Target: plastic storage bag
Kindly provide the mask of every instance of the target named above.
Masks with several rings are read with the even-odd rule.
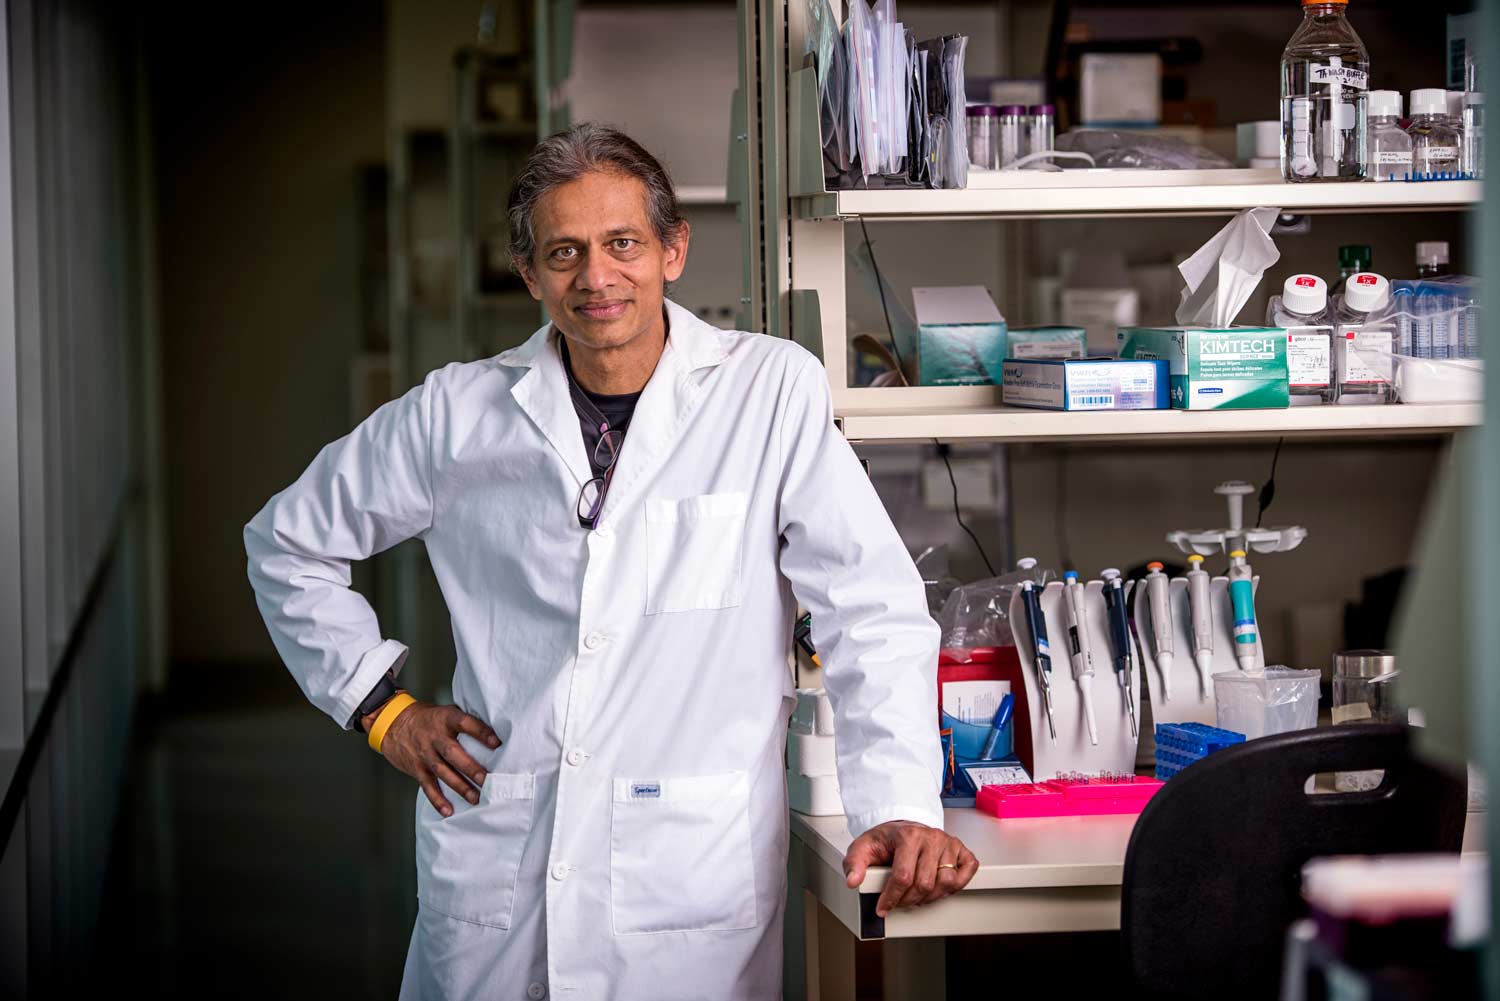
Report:
[[[937,619],[941,629],[941,647],[948,649],[966,649],[1015,645],[1008,619],[1008,611],[1012,593],[1025,580],[1032,580],[1041,588],[1052,575],[1049,571],[1034,567],[958,586],[950,593]]]
[[[1316,727],[1317,720],[1321,673],[1314,670],[1297,670],[1284,667],[1268,667],[1263,674],[1240,671],[1221,672],[1213,676],[1217,713],[1217,724],[1220,728],[1244,734],[1247,739]]]
[[[1474,278],[1455,276],[1451,278],[1393,281],[1389,310],[1381,317],[1381,322],[1393,326],[1393,380],[1397,399],[1406,404],[1478,401],[1482,399],[1483,369],[1479,346],[1481,319],[1480,282]]]
[[[1231,169],[1235,164],[1211,150],[1173,138],[1132,131],[1081,128],[1072,130],[1057,138],[1056,147],[1061,150],[1091,154],[1098,168],[1169,170],[1176,169]]]

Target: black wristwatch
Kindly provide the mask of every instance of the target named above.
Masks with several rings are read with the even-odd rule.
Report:
[[[359,731],[359,720],[375,711],[398,692],[398,687],[391,671],[387,671],[367,697],[362,701],[356,710],[350,722],[351,729]]]

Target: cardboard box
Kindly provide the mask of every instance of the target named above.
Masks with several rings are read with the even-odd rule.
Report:
[[[1086,329],[1076,326],[1038,326],[1008,329],[1006,359],[1069,358],[1085,358],[1088,354]]]
[[[1287,350],[1288,338],[1286,329],[1263,327],[1236,327],[1220,329],[1127,327],[1118,330],[1120,358],[1161,359],[1168,362],[1170,373],[1170,396],[1172,408],[1194,410],[1219,409],[1280,409],[1289,406]]]
[[[1086,53],[1081,57],[1080,92],[1081,121],[1085,125],[1100,127],[1136,127],[1157,125],[1161,120],[1162,103],[1161,98],[1162,61],[1160,55],[1153,53]]]
[[[997,307],[983,286],[920,287],[912,289],[919,334],[919,356],[920,384],[924,386],[986,385],[999,383],[1007,346],[1007,326]]]
[[[1068,411],[1095,410],[1149,410],[1169,408],[1169,364],[1165,360],[1073,359],[1008,359],[1004,366],[1003,401],[1009,405]]]

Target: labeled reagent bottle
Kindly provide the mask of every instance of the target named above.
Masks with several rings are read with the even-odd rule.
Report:
[[[1266,324],[1287,329],[1288,334],[1289,403],[1294,406],[1330,403],[1332,399],[1332,349],[1333,321],[1328,310],[1328,285],[1322,278],[1308,274],[1298,274],[1287,278],[1281,295],[1272,297],[1268,306]]]
[[[1345,17],[1347,0],[1303,0],[1303,21],[1286,46],[1281,61],[1281,164],[1283,177],[1290,181],[1362,181],[1367,175],[1366,131],[1367,127],[1366,95],[1370,70],[1367,50]]]
[[[1342,404],[1384,404],[1394,401],[1392,356],[1395,336],[1392,322],[1381,319],[1390,303],[1390,282],[1382,276],[1372,273],[1362,273],[1351,277],[1344,293],[1335,304],[1334,364],[1337,403]]]
[[[1402,110],[1402,95],[1397,91],[1381,90],[1370,92],[1368,96],[1370,163],[1369,172],[1375,181],[1407,180],[1412,172],[1412,137],[1398,125]]]
[[[1412,175],[1417,180],[1455,179],[1459,176],[1461,138],[1457,127],[1448,114],[1448,95],[1444,89],[1430,88],[1411,91],[1410,104],[1411,120],[1407,130],[1412,140]]]

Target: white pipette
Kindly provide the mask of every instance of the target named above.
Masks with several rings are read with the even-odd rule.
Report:
[[[1079,581],[1077,571],[1066,571],[1065,576],[1064,591],[1065,605],[1068,611],[1068,634],[1072,672],[1079,689],[1090,741],[1094,746],[1099,743],[1097,726],[1092,699],[1092,682],[1094,673],[1089,638],[1085,586]]]
[[[1214,634],[1211,599],[1211,577],[1202,567],[1203,556],[1194,554],[1187,557],[1191,567],[1187,575],[1193,640],[1194,659],[1200,678],[1201,692],[1199,701],[1206,701],[1211,690],[1211,674],[1214,651]]]
[[[1163,563],[1153,562],[1147,565],[1149,573],[1146,580],[1155,655],[1162,683],[1163,702],[1171,702],[1171,668],[1174,655],[1172,616],[1170,604],[1170,580],[1163,571]]]

